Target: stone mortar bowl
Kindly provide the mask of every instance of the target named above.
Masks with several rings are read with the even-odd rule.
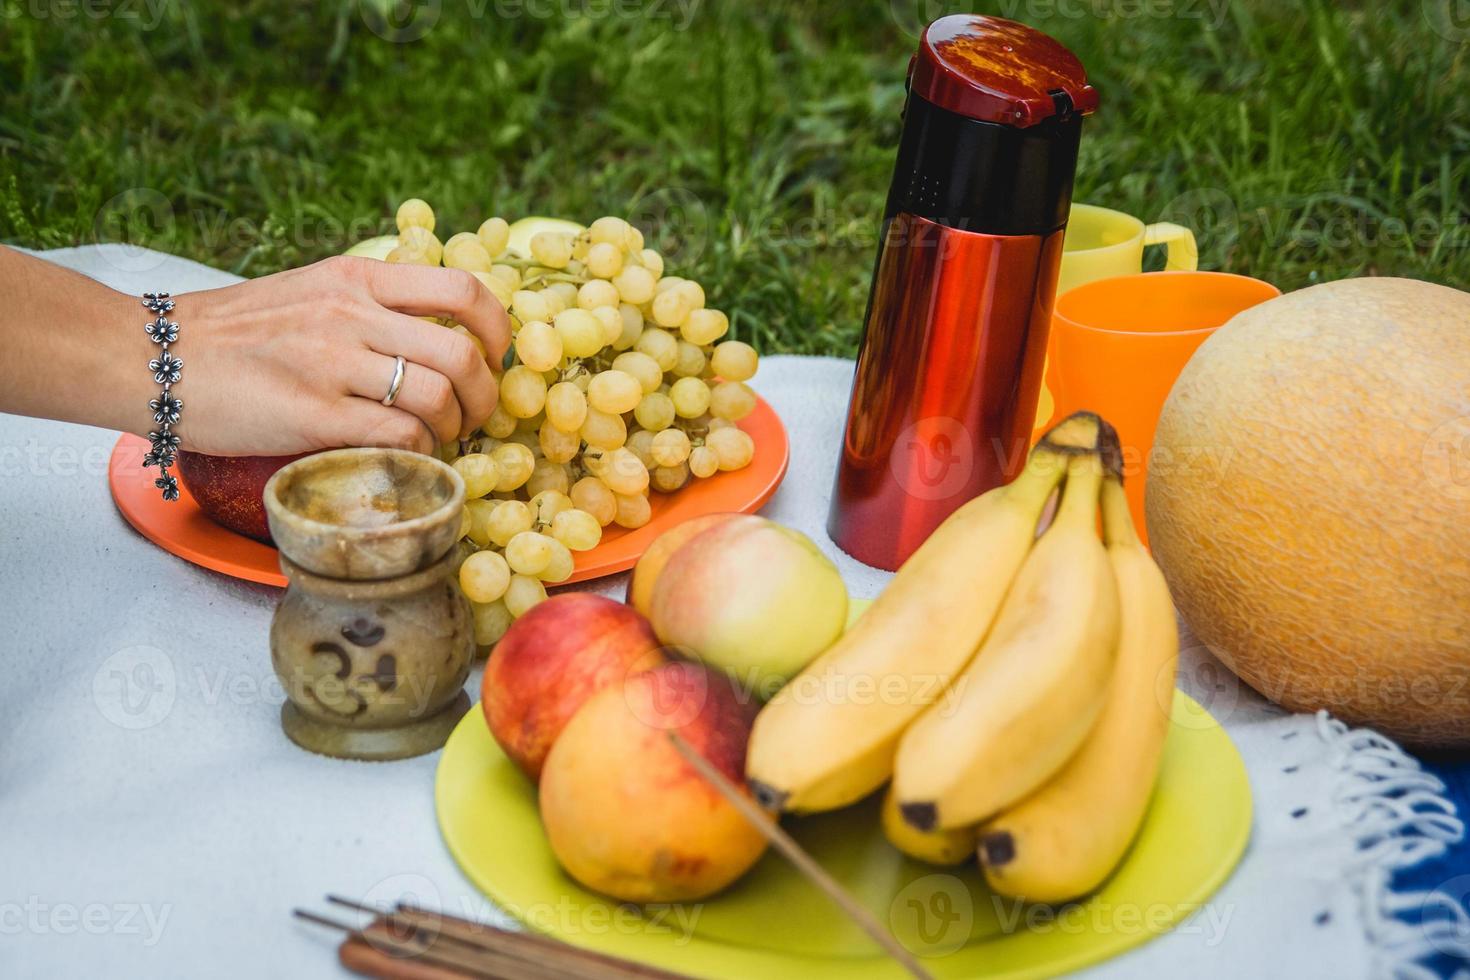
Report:
[[[464,484],[458,473],[435,458],[403,450],[360,448],[335,450],[307,457],[282,467],[266,484],[264,498],[271,535],[281,553],[302,569],[322,577],[360,581],[394,578],[423,570],[443,556],[457,541],[464,500]]]
[[[456,545],[464,499],[464,482],[452,468],[432,457],[394,449],[345,449],[308,457],[285,466],[265,485],[265,505],[289,585],[270,626],[272,664],[289,699],[282,707],[282,727],[293,742],[311,751],[343,758],[388,760],[416,755],[441,747],[470,704],[463,688],[475,651],[471,608],[458,586]]]

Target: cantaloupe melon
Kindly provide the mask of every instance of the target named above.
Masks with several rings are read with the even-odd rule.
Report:
[[[1197,636],[1254,689],[1293,710],[1328,709],[1349,722],[1368,725],[1411,744],[1470,746],[1470,294],[1414,280],[1366,278],[1334,282],[1291,293],[1238,314],[1199,349],[1173,387],[1158,425],[1146,497],[1149,539],[1181,612]]]

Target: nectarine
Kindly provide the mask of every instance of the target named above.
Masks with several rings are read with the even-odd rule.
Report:
[[[631,607],[591,593],[568,593],[542,601],[515,621],[493,649],[483,675],[481,704],[493,736],[513,761],[534,780],[539,779],[544,759],[566,723],[590,696],[607,686],[620,684],[628,675],[654,668],[666,662],[658,640],[647,620]]]
[[[656,581],[669,560],[677,550],[697,534],[739,515],[731,513],[722,513],[691,518],[676,525],[663,533],[651,543],[639,559],[630,576],[626,597],[627,603],[646,616],[651,614],[654,588]]]
[[[740,515],[698,532],[673,553],[655,583],[650,619],[661,640],[702,661],[721,668],[764,697],[770,697],[787,680],[833,643],[843,632],[847,616],[848,593],[835,564],[805,535],[758,516]]]
[[[673,662],[594,694],[568,723],[547,758],[540,786],[540,810],[553,852],[566,871],[586,886],[618,900],[639,903],[699,900],[721,890],[745,873],[764,853],[766,840],[743,815],[678,754],[666,735],[673,730],[738,786],[743,786],[746,745],[754,715],[754,704],[742,699],[728,678],[695,663]]]

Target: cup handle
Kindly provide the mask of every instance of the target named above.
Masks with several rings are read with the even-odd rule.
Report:
[[[1192,231],[1181,225],[1165,222],[1146,225],[1144,232],[1144,245],[1163,244],[1167,246],[1166,270],[1196,271],[1198,263],[1198,253],[1196,241]]]

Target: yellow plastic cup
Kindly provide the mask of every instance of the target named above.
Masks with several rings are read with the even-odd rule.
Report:
[[[1073,289],[1058,297],[1050,335],[1052,357],[1050,382],[1056,394],[1058,418],[1083,409],[1096,412],[1115,426],[1122,444],[1125,487],[1133,517],[1141,537],[1147,541],[1143,507],[1145,482],[1157,423],[1163,404],[1186,363],[1205,340],[1237,313],[1282,294],[1274,285],[1245,276],[1218,272],[1163,271],[1102,279]]]
[[[1193,271],[1197,268],[1198,250],[1193,232],[1184,226],[1164,222],[1148,224],[1124,212],[1088,204],[1073,204],[1065,235],[1057,292],[1058,296],[1076,287],[1102,279],[1141,273],[1145,246],[1166,245],[1166,271]],[[1038,435],[1059,419],[1050,380],[1051,372],[1048,365],[1041,390],[1035,426]]]

